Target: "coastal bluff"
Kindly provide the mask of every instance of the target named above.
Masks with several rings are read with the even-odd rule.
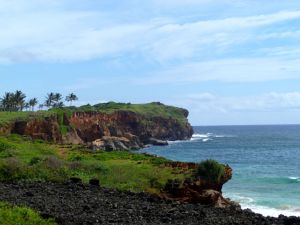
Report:
[[[105,103],[92,106],[72,107],[50,111],[46,116],[38,115],[38,112],[25,118],[21,119],[17,118],[4,126],[1,126],[0,134],[16,134],[28,136],[34,139],[40,139],[56,143],[67,144],[81,144],[86,145],[95,150],[105,150],[107,151],[140,149],[150,144],[155,145],[167,145],[167,141],[184,140],[191,138],[193,130],[187,119],[189,112],[185,109],[165,105],[161,103],[153,103],[136,105],[121,103]]]

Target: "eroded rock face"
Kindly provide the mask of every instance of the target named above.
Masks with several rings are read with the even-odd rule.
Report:
[[[160,145],[166,145],[168,140],[182,140],[192,138],[193,130],[188,122],[180,122],[173,118],[152,117],[148,117],[129,111],[117,111],[111,114],[96,112],[77,112],[69,117],[63,116],[63,124],[59,124],[57,116],[52,116],[44,118],[32,118],[27,121],[16,121],[7,128],[0,132],[7,134],[12,133],[29,136],[35,139],[41,139],[57,143],[74,144],[85,144],[96,150],[99,149],[111,151],[118,150],[138,149],[143,147],[147,144]],[[185,115],[189,115],[187,111]]]
[[[111,114],[88,112],[84,112],[74,113],[70,120],[70,124],[73,124],[76,128],[79,136],[86,142],[90,142],[103,137],[104,136],[108,136],[123,137],[129,134],[137,136],[142,143],[146,143],[151,138],[162,140],[178,140],[187,139],[191,137],[193,133],[192,127],[187,123],[183,125],[178,121],[172,118],[168,118],[156,117],[148,118],[136,113],[128,111],[118,111]]]
[[[222,188],[224,184],[232,178],[232,169],[227,165],[225,168],[225,176],[218,182],[214,182],[208,181],[204,179],[199,178],[191,179],[187,179],[183,182],[176,180],[169,180],[161,194],[163,198],[175,200],[182,202],[189,203],[199,203],[221,208],[236,206],[236,203],[229,201],[231,200],[225,199],[222,195]],[[179,167],[188,168],[193,167],[193,164],[188,164],[187,167],[184,166],[184,163],[182,163],[177,165]]]
[[[156,139],[157,138],[149,138],[146,142],[147,144],[159,146],[163,146],[168,145],[168,141]]]
[[[57,143],[61,143],[62,141],[62,136],[60,132],[59,125],[55,116],[50,117],[42,118],[31,119],[28,121],[17,121],[13,124],[11,132],[12,133],[29,136],[33,138],[34,139],[40,139],[48,141],[52,141]]]
[[[129,150],[131,147],[131,141],[128,139],[124,137],[105,136],[100,139],[98,139],[92,142],[91,144],[91,148],[94,150],[102,150],[104,149],[108,151],[125,150]],[[142,147],[141,145],[140,147]]]

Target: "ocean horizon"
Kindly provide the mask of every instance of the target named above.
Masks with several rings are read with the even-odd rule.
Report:
[[[233,177],[229,182],[224,185],[223,190],[224,196],[240,203],[243,209],[248,208],[265,216],[273,216],[277,217],[281,214],[288,216],[300,216],[300,125],[296,124],[280,124],[276,125],[243,125],[201,126],[194,126],[194,134],[191,140],[169,142],[169,146],[153,146],[140,151],[165,157],[173,160],[195,162],[199,162],[208,159],[216,159],[222,163],[230,165],[233,169]]]

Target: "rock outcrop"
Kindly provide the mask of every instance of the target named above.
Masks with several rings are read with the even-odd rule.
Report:
[[[156,145],[168,145],[167,140],[182,140],[192,138],[193,130],[186,117],[189,113],[183,110],[182,113],[183,120],[179,120],[171,117],[149,116],[130,111],[116,111],[111,113],[95,112],[74,112],[70,115],[64,114],[33,118],[26,120],[18,120],[13,122],[0,130],[2,134],[7,134],[14,133],[29,136],[35,139],[40,139],[57,143],[70,144],[84,144],[95,150],[100,149],[111,151],[118,150],[139,149],[149,144]]]
[[[174,200],[186,203],[199,203],[209,205],[214,207],[223,208],[229,207],[236,206],[236,203],[224,198],[222,195],[222,188],[224,184],[232,178],[232,169],[227,165],[225,168],[225,173],[224,177],[217,182],[213,182],[200,178],[191,179],[191,178],[187,179],[182,182],[177,180],[169,180],[162,191],[161,196],[166,199]],[[196,164],[189,163],[186,165],[183,163],[176,164],[176,161],[172,167],[185,168],[193,168],[193,165],[198,165]]]

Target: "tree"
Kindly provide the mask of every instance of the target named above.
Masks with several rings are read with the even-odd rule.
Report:
[[[78,97],[73,93],[69,94],[71,95],[66,96],[66,101],[69,102],[70,102],[70,106],[72,106],[72,102],[75,101],[79,100],[78,99]]]
[[[22,111],[23,109],[24,108],[26,95],[21,91],[17,90],[13,95],[13,110],[16,111]]]
[[[25,105],[25,101],[26,95],[21,91],[17,91],[14,93],[10,92],[6,92],[3,97],[2,97],[0,102],[1,104],[1,108],[6,111],[22,111]]]
[[[30,104],[28,102],[24,104],[24,107],[27,112],[30,108]]]
[[[12,106],[13,94],[9,92],[6,92],[2,98],[1,99],[1,108],[5,111],[10,111],[12,110]]]
[[[30,99],[29,102],[28,101],[30,108],[31,106],[32,111],[34,111],[34,107],[38,104],[38,102],[36,98],[32,98],[34,99]]]
[[[52,92],[50,93],[48,93],[46,98],[45,105],[45,106],[49,108],[53,106],[54,100],[54,96],[56,95]]]
[[[38,108],[40,109],[38,110],[42,110],[44,106],[43,104],[39,104]]]
[[[56,108],[63,107],[64,105],[63,101],[62,100],[62,95],[60,93],[56,93],[50,92],[52,93],[48,93],[46,98],[45,105],[46,106],[49,108],[52,107],[52,108]]]

